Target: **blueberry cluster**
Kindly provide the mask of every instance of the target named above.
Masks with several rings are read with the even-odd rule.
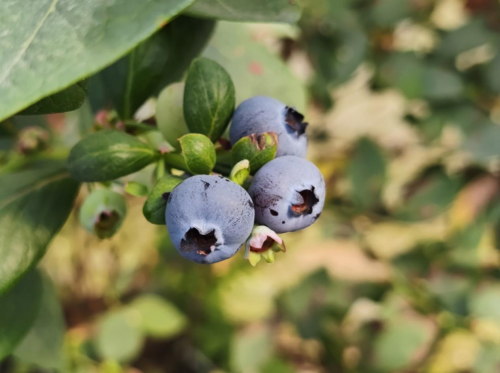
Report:
[[[325,182],[318,168],[304,158],[307,152],[307,138],[306,131],[307,123],[303,122],[304,117],[295,110],[276,100],[268,97],[258,96],[247,100],[240,104],[234,113],[230,129],[230,139],[232,146],[245,136],[258,135],[268,132],[276,134],[278,141],[276,157],[261,167],[254,175],[247,192],[243,187],[222,176],[212,175],[199,175],[188,178],[173,189],[168,197],[165,218],[170,238],[180,254],[186,258],[199,263],[215,263],[232,257],[246,241],[247,255],[261,255],[269,262],[273,260],[273,247],[284,248],[282,240],[275,234],[296,231],[308,227],[318,219],[323,208],[325,197]]]

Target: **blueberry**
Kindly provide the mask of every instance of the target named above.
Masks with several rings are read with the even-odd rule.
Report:
[[[277,100],[264,96],[257,96],[246,100],[240,104],[234,113],[230,130],[230,141],[233,146],[240,138],[253,134],[258,134],[266,132],[275,132],[278,137],[278,146],[276,157],[288,155],[293,155],[301,157],[305,157],[307,152],[307,136],[305,132],[307,124],[303,122],[304,117],[292,108],[288,107],[283,103]]]
[[[323,208],[325,200],[325,183],[322,175],[314,164],[302,158],[294,156],[284,156],[273,160],[264,165],[256,174],[248,191],[254,202],[257,223],[268,227],[278,233],[282,233],[300,230],[309,226],[317,220]]]
[[[251,233],[254,222],[255,214],[250,196],[242,187],[220,176],[198,175],[184,181],[173,189],[169,197],[166,212],[166,218],[167,228],[172,242],[182,256],[193,261],[206,264],[218,262],[230,258],[235,254]]]

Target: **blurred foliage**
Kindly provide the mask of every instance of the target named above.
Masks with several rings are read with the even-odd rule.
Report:
[[[129,212],[119,234],[103,242],[81,230],[75,213],[52,244],[41,265],[57,289],[67,327],[61,361],[46,357],[57,346],[58,336],[47,340],[44,324],[61,325],[48,282],[43,282],[42,310],[32,330],[13,356],[0,365],[0,373],[48,372],[62,363],[62,372],[125,372],[129,373],[194,372],[290,373],[295,372],[382,373],[495,373],[500,371],[500,10],[498,0],[303,0],[304,11],[298,26],[270,25],[241,26],[220,21],[203,55],[217,60],[233,76],[238,102],[257,93],[271,95],[305,109],[310,126],[311,156],[316,160],[328,183],[327,206],[319,222],[308,230],[284,235],[288,251],[273,264],[250,268],[239,253],[236,258],[209,267],[195,265],[180,258],[171,245],[164,228],[148,224],[140,210],[145,197],[127,196]],[[73,143],[89,129],[88,104],[77,112],[45,117],[16,117],[0,124],[0,168],[19,160],[2,161],[2,151],[15,143],[18,129],[34,125],[50,129],[52,148]],[[149,185],[152,169],[148,168],[124,180]],[[79,207],[88,191],[82,190],[76,202]],[[36,336],[51,343],[41,345]]]

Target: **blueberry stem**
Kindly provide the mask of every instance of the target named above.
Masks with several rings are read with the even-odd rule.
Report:
[[[166,165],[170,166],[169,167],[185,171],[188,171],[186,164],[182,155],[177,153],[165,153],[162,158]]]

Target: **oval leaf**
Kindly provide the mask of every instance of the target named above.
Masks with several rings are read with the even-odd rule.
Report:
[[[75,145],[71,151],[68,161],[68,165],[72,176],[77,180],[90,182],[95,181],[106,181],[115,179],[138,171],[155,160],[156,156],[156,152],[153,148],[134,137],[119,131],[107,130],[103,130],[95,133],[85,138]]]
[[[60,163],[49,167],[30,169],[19,173],[0,176],[0,259],[0,288],[0,295],[42,258],[51,239],[60,229],[67,219],[72,209],[74,200],[78,191],[79,184],[71,178]]]
[[[0,361],[7,356],[10,355],[15,348],[22,340],[33,324],[37,316],[39,310],[42,291],[42,287],[40,275],[36,271],[32,271],[25,276],[18,284],[7,292],[0,296]]]
[[[194,0],[142,0],[116,0],[111,2],[99,0],[80,1],[76,0],[57,1],[53,0],[41,0],[34,2],[26,0],[2,0],[0,4],[0,14],[5,15],[0,23],[0,35],[2,35],[2,51],[0,58],[0,119],[4,119],[51,94],[57,92],[98,71],[115,61],[151,35],[167,21],[192,4]]]
[[[235,106],[235,89],[230,76],[217,62],[204,58],[198,58],[191,64],[185,85],[183,107],[185,120],[191,132],[204,134],[213,141],[217,141],[227,127]]]
[[[284,0],[198,0],[195,4],[188,9],[188,13],[196,16],[205,17],[235,21],[260,22],[274,22],[295,23],[299,18],[301,13],[301,9],[296,1]]]
[[[179,141],[181,145],[182,151],[186,166],[191,173],[196,174],[209,174],[215,165],[216,161],[216,155],[214,146],[208,137],[200,134],[189,134],[180,138]]]
[[[180,178],[172,175],[166,175],[157,182],[147,199],[143,207],[143,214],[149,222],[159,225],[165,225],[165,212],[168,195],[175,187],[184,180]]]

